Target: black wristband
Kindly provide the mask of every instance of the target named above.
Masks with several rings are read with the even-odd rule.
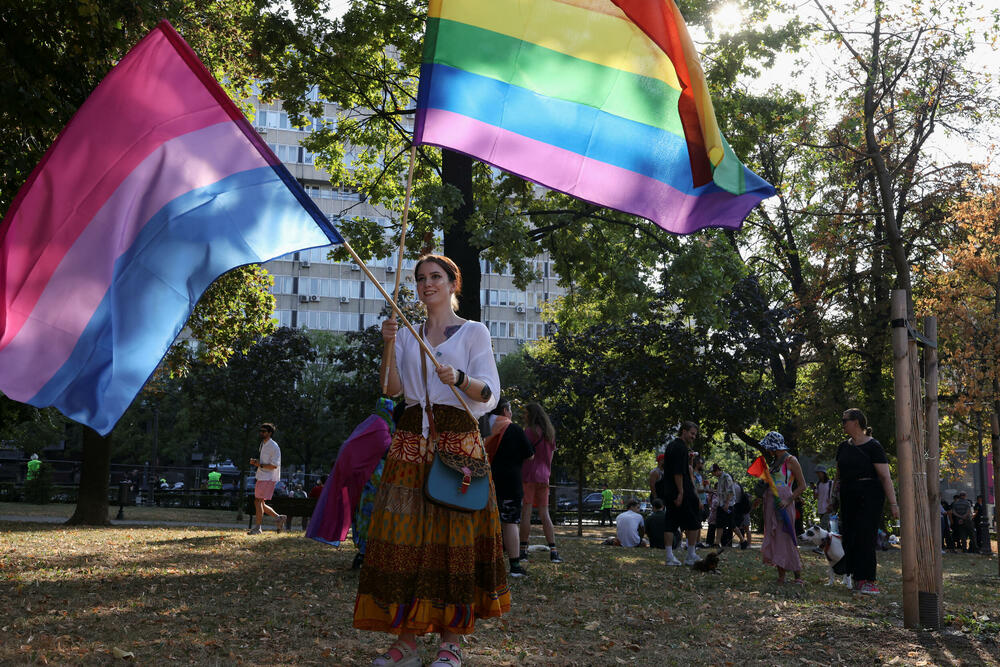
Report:
[[[465,372],[462,370],[457,370],[458,377],[454,385],[457,387],[461,387],[465,380]]]

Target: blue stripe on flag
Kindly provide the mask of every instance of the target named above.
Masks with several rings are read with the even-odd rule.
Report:
[[[184,194],[168,203],[148,221],[129,250],[116,260],[113,283],[76,345],[69,359],[29,403],[38,407],[53,405],[70,418],[88,424],[103,435],[110,431],[148,379],[183,326],[201,295],[219,275],[239,266],[266,261],[292,251],[331,244],[328,231],[318,228],[311,211],[307,212],[271,166],[237,173],[213,184]]]

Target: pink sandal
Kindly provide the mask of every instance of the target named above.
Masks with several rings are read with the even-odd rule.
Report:
[[[462,654],[459,646],[450,642],[442,642],[439,647],[438,658],[430,664],[447,667],[461,667],[462,663]],[[451,654],[449,655],[441,655],[443,654]]]
[[[422,667],[423,663],[415,647],[412,647],[401,639],[394,642],[387,651],[373,660],[371,664],[374,667]],[[399,654],[399,658],[395,659],[392,654],[394,650]]]

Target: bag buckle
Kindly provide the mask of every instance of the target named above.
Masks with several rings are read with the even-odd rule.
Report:
[[[459,488],[459,493],[465,494],[470,486],[472,477],[471,476],[472,471],[468,467],[464,467],[460,470],[463,474],[462,481]]]

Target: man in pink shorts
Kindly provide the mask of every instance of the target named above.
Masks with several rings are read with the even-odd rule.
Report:
[[[270,423],[263,423],[259,430],[259,436],[261,440],[261,447],[259,458],[250,459],[250,465],[256,467],[254,497],[256,516],[256,525],[247,532],[251,535],[260,534],[262,530],[263,514],[277,518],[277,532],[281,532],[287,521],[287,516],[279,514],[265,502],[272,498],[276,484],[280,479],[281,456],[279,446],[273,441],[274,425]]]

